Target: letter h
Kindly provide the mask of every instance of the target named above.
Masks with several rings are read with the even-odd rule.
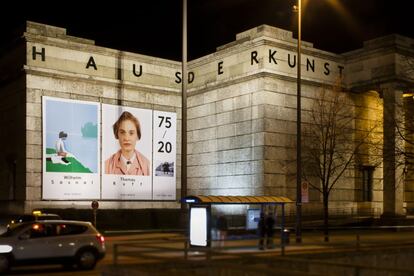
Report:
[[[37,52],[36,50],[36,46],[33,46],[32,49],[32,59],[35,60],[36,60],[36,55],[41,55],[42,59],[42,61],[45,61],[45,48],[42,47],[41,52]]]

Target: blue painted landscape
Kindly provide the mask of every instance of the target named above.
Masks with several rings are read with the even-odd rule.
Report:
[[[55,148],[55,144],[59,137],[59,132],[63,131],[67,133],[67,137],[64,141],[66,150],[74,155],[79,162],[85,167],[89,168],[92,173],[98,173],[98,162],[97,158],[98,148],[98,130],[97,126],[98,118],[98,106],[72,102],[65,102],[50,100],[46,100],[46,148]]]

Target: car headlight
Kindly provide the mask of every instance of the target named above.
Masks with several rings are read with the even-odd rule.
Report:
[[[13,249],[13,247],[9,245],[0,245],[0,253],[10,253]]]

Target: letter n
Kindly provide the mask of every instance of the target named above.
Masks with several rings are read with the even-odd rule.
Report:
[[[306,64],[307,71],[309,71],[309,67],[314,73],[315,71],[315,62],[313,59],[311,63],[309,59],[307,59],[307,66]]]

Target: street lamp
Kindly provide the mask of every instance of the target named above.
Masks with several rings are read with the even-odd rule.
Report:
[[[183,7],[182,16],[182,109],[181,107],[182,115],[182,119],[181,142],[181,198],[185,198],[187,195],[187,0],[182,0],[182,9]],[[182,201],[181,206],[182,217],[184,218],[184,223],[186,223],[184,217],[186,213],[186,204]]]
[[[302,203],[301,182],[302,176],[301,153],[301,0],[296,0],[298,1],[297,6],[295,4],[294,9],[297,13],[298,19],[298,32],[297,55],[297,160],[297,168],[296,175],[297,173],[296,184],[296,227],[295,231],[296,235],[296,242],[301,244],[302,238],[301,232],[302,224]]]

